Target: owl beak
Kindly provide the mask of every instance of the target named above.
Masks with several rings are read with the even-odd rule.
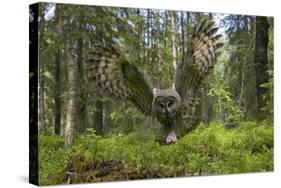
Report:
[[[169,111],[166,107],[165,109],[165,114],[168,118],[169,116]]]

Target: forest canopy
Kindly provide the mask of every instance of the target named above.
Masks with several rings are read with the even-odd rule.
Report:
[[[150,9],[106,7],[47,3],[40,3],[38,15],[39,73],[39,117],[38,121],[39,137],[39,170],[40,184],[69,183],[162,177],[269,171],[273,171],[273,55],[274,49],[273,18],[257,16]],[[213,20],[219,28],[218,32],[222,34],[223,49],[214,68],[200,86],[195,97],[195,107],[196,125],[194,129],[183,135],[176,144],[165,146],[160,141],[162,127],[154,117],[145,116],[128,102],[98,96],[89,79],[90,71],[86,61],[97,40],[101,40],[105,43],[117,42],[120,52],[128,61],[147,74],[158,88],[168,88],[174,79],[175,68],[181,61],[188,48],[195,25],[203,18]],[[100,162],[113,173],[97,176],[96,166],[88,172],[92,163],[96,165]],[[117,165],[127,174],[126,178],[112,170],[110,165]],[[34,21],[33,9],[30,9],[30,23]],[[71,172],[79,175],[75,176],[64,174]],[[97,179],[88,178],[94,174]]]

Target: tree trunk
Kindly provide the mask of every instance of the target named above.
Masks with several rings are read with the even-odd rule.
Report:
[[[239,96],[238,103],[241,108],[243,108],[244,104],[244,98],[243,100],[244,93],[244,89],[245,73],[245,65],[246,61],[245,59],[247,58],[244,58],[243,63],[241,67],[239,76],[240,78],[240,92]]]
[[[72,49],[66,52],[70,54],[68,54],[68,67],[67,65],[68,73],[68,88],[67,95],[68,93],[67,108],[66,120],[65,133],[65,147],[68,148],[73,145],[74,139],[74,135],[76,119],[75,112],[76,114],[76,104],[77,104],[75,92],[76,81],[77,71],[77,57],[74,50]]]
[[[56,135],[60,135],[61,127],[61,70],[60,66],[61,62],[61,44],[60,46],[61,41],[59,39],[62,35],[63,31],[62,33],[63,26],[62,25],[61,8],[58,6],[57,5],[55,14],[56,18],[56,28],[58,33],[57,40],[57,47],[55,55],[55,100],[55,122],[54,131]]]
[[[262,109],[266,105],[266,101],[263,99],[263,95],[267,92],[266,88],[261,87],[261,84],[268,82],[269,78],[267,71],[268,71],[267,51],[268,45],[268,32],[269,26],[268,22],[267,17],[263,17],[257,16],[256,19],[256,33],[255,54],[255,59],[256,79],[257,97],[258,115],[258,119],[261,120],[265,118],[265,114],[263,114]]]
[[[144,28],[143,23],[143,18],[142,18],[140,13],[140,9],[138,9],[136,10],[136,14],[140,19],[142,21],[139,21],[137,26],[138,40],[138,48],[141,50],[139,51],[144,53],[143,54],[139,53],[138,56],[138,57],[140,61],[140,62],[144,62],[145,54],[145,48],[144,41],[143,39],[145,38],[144,33],[145,33],[143,29]]]
[[[154,70],[156,67],[156,74],[154,75],[157,75],[156,84],[159,86],[161,83],[161,81],[162,66],[159,59],[160,45],[160,32],[161,34],[160,26],[161,28],[160,23],[160,13],[157,9],[155,20],[156,29],[155,42],[156,43],[155,46],[155,58],[154,65],[155,63]]]
[[[185,31],[185,26],[184,17],[184,13],[182,10],[181,15],[181,42],[182,56],[183,58],[185,51],[185,34],[186,36]]]
[[[188,47],[189,41],[191,37],[192,30],[191,25],[190,12],[186,12],[186,17],[185,26],[186,24],[185,29],[185,39],[186,41],[184,45],[185,45],[185,51],[186,51]]]
[[[86,126],[85,120],[86,116],[86,106],[85,102],[86,98],[85,94],[85,90],[84,83],[85,85],[84,74],[84,67],[82,53],[83,55],[83,42],[82,38],[78,38],[77,55],[77,69],[78,73],[77,82],[77,103],[78,101],[77,108],[77,119],[76,130],[81,133],[85,130]]]
[[[205,86],[203,89],[202,87],[201,103],[202,107],[201,105],[202,118],[202,122],[206,124],[206,123],[210,122],[211,119],[213,114],[213,104],[210,96],[207,95],[207,92],[208,90]]]
[[[168,30],[168,19],[169,17],[168,12],[169,11],[165,10],[165,17],[164,18],[165,22],[163,23],[165,23],[165,27],[163,28],[165,28],[164,33],[164,38],[163,36],[164,40],[164,48],[168,47],[167,46],[167,42]]]
[[[245,55],[242,59],[241,57],[239,61],[240,63],[239,77],[240,90],[239,94],[238,103],[241,108],[244,108],[245,104],[244,93],[245,88],[244,90],[245,80],[245,73],[246,69],[245,65],[247,61],[247,55]],[[249,31],[248,24],[248,16],[244,16],[243,19],[244,23],[243,30],[248,36]],[[245,51],[248,55],[249,48],[246,49]],[[249,46],[251,46],[251,43],[249,43]],[[241,64],[242,62],[242,66]],[[239,25],[238,26],[239,28]]]
[[[57,49],[57,51],[55,55],[55,130],[54,130],[56,135],[60,135],[61,125],[61,91],[61,83],[60,74],[61,76],[60,65],[61,57],[60,53],[60,49]]]
[[[147,9],[147,20],[146,24],[147,34],[147,45],[146,45],[148,50],[147,51],[146,58],[146,62],[147,62],[149,63],[151,59],[150,58],[151,54],[150,56],[151,49],[150,48],[150,44],[151,38],[150,40],[151,36],[150,24],[151,16],[151,10],[149,9]]]
[[[97,100],[95,104],[95,109],[96,107],[94,114],[94,127],[96,131],[97,134],[99,135],[103,135],[103,101],[99,100]]]
[[[111,130],[113,124],[112,121],[111,116],[110,116],[112,112],[112,106],[113,104],[111,100],[108,100],[103,102],[103,112],[104,116],[103,121],[103,135],[107,133]]]
[[[177,68],[177,57],[176,42],[176,17],[175,12],[171,11],[170,13],[171,21],[171,27],[172,35],[171,33],[172,37],[171,35],[172,39],[172,49],[173,65],[175,71]]]

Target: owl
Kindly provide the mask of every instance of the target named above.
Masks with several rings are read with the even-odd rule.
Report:
[[[167,144],[176,142],[178,138],[177,136],[179,127],[185,127],[189,129],[193,126],[185,120],[191,117],[194,105],[194,99],[195,93],[203,79],[206,77],[215,64],[220,53],[220,50],[223,44],[220,42],[221,34],[218,34],[218,28],[212,20],[204,19],[195,26],[189,45],[181,61],[178,65],[171,87],[164,89],[156,88],[153,84],[148,76],[134,65],[129,62],[113,45],[100,43],[95,43],[91,51],[87,60],[89,68],[89,76],[93,81],[92,83],[94,90],[103,96],[107,96],[113,99],[130,101],[137,109],[146,115],[156,117],[159,122],[163,125],[165,134],[165,141]]]

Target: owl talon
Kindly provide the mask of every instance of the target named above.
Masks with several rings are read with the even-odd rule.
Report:
[[[167,144],[174,143],[178,140],[177,139],[175,132],[174,131],[170,133],[169,134],[166,139],[166,142]]]

